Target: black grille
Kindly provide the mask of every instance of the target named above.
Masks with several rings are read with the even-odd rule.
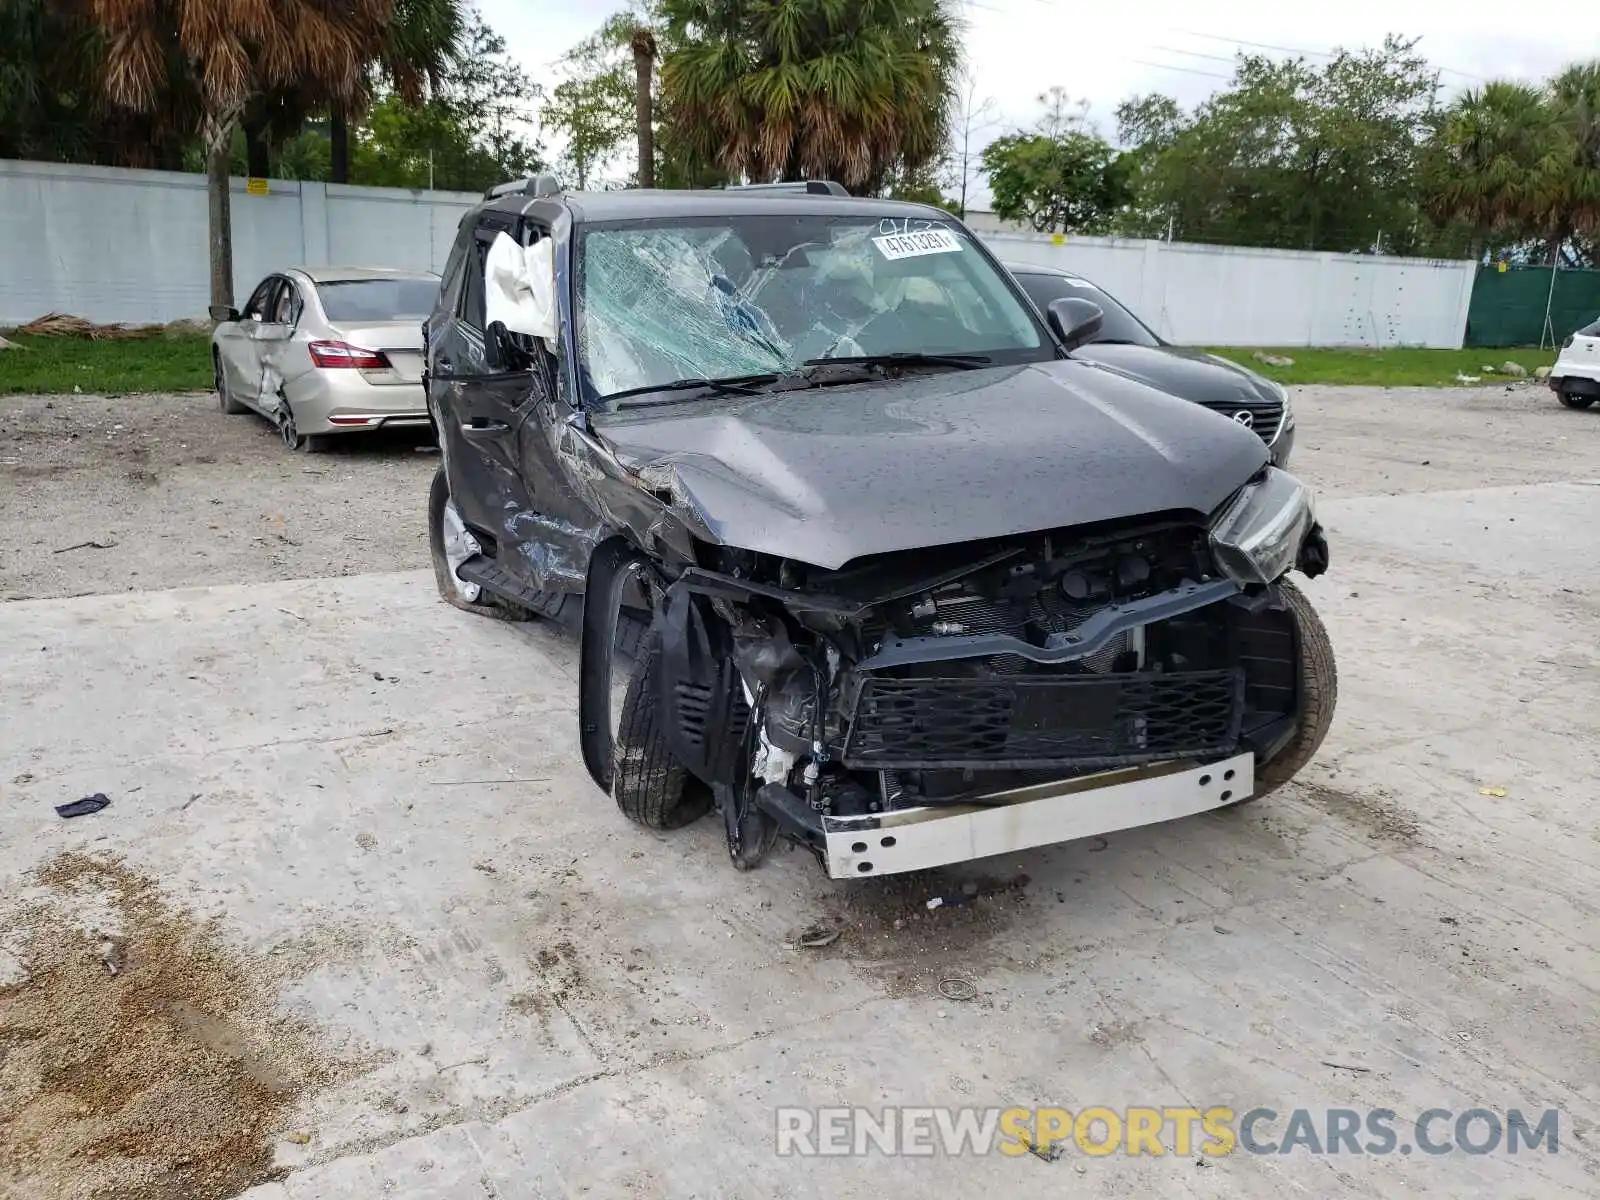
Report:
[[[1253,399],[1236,399],[1220,402],[1206,403],[1206,407],[1241,424],[1246,424],[1241,414],[1249,414],[1249,427],[1266,443],[1270,444],[1276,437],[1283,415],[1282,404],[1274,399]]]
[[[846,766],[855,769],[1020,768],[1054,766],[1101,768],[1231,751],[1237,746],[1242,718],[1244,677],[1238,669],[1192,672],[963,679],[870,677],[863,685],[852,717],[842,757]]]

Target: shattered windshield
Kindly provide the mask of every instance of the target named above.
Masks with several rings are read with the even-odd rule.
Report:
[[[964,230],[944,222],[898,218],[828,217],[777,213],[591,226],[583,235],[579,256],[577,335],[586,395],[593,400],[691,381],[792,374],[818,359],[913,355],[974,355],[1000,364],[1053,357],[1053,348],[1038,324]]]

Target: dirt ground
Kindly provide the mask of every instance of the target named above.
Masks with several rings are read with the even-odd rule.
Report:
[[[354,435],[323,455],[287,452],[269,423],[254,414],[224,415],[211,394],[184,395],[0,397],[0,601],[185,586],[349,575],[426,566],[426,485],[439,460],[411,434],[402,437]]]
[[[281,979],[275,957],[248,960],[227,949],[202,922],[163,900],[155,882],[112,860],[67,851],[35,874],[43,893],[23,919],[28,931],[18,956],[31,965],[27,981],[0,988],[0,1190],[10,1196],[112,1197],[122,1200],[218,1200],[275,1177],[272,1145],[294,1100],[311,1087],[327,1086],[338,1072],[305,1029],[275,1011]]]
[[[0,1196],[21,1200],[371,1197],[711,1196],[1053,1196],[1594,1195],[1597,1018],[1595,740],[1574,717],[1595,708],[1598,549],[1587,513],[1600,472],[1600,413],[1562,410],[1542,386],[1471,390],[1298,389],[1296,469],[1325,499],[1335,566],[1308,587],[1340,650],[1340,711],[1326,746],[1302,778],[1258,805],[942,870],[838,885],[793,851],[744,876],[729,869],[714,821],[662,836],[629,827],[584,776],[575,748],[573,644],[546,625],[478,621],[438,603],[428,574],[422,501],[437,458],[406,442],[360,443],[324,456],[288,454],[258,417],[224,417],[209,396],[0,400],[0,601],[0,752]],[[772,1112],[779,1105],[883,1104],[1162,1104],[1387,1109],[1560,1107],[1561,1156],[1160,1158],[814,1160],[773,1173]],[[60,821],[52,806],[100,790],[114,798],[103,813]]]
[[[330,452],[314,456],[287,452],[263,418],[222,414],[209,393],[169,396],[0,397],[0,600],[350,575],[426,567],[425,489],[439,459],[413,438],[354,436]],[[1600,414],[1563,411],[1543,385],[1533,383],[1469,389],[1298,388],[1294,394],[1300,432],[1293,466],[1324,495],[1375,495],[1539,482],[1570,477]],[[1454,423],[1472,432],[1468,439],[1449,436]]]

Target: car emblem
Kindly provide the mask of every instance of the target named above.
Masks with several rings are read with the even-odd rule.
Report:
[[[1253,427],[1254,421],[1253,414],[1247,410],[1238,410],[1231,415],[1233,421],[1248,429]]]

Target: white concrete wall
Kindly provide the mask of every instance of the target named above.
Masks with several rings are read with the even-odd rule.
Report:
[[[209,298],[206,180],[198,175],[0,160],[0,325],[20,323],[54,310],[98,321],[151,322],[205,316]],[[265,273],[294,265],[370,265],[442,269],[461,214],[479,198],[471,194],[354,187],[272,180],[269,196],[249,196],[243,179],[234,179],[232,193],[235,298],[242,300]]]
[[[1126,303],[1164,336],[1179,343],[1227,345],[1415,345],[1460,348],[1475,270],[1467,263],[1069,237],[1059,246],[1047,235],[982,232],[1002,260],[1055,265],[1081,273]],[[209,291],[205,178],[193,175],[0,160],[0,325],[20,323],[54,310],[100,321],[148,322],[205,315]],[[272,181],[268,196],[249,196],[242,179],[233,182],[235,288],[241,301],[264,273],[292,265],[380,265],[441,269],[461,214],[478,198],[468,194]]]
[[[1166,338],[1179,344],[1251,346],[1419,346],[1460,349],[1476,270],[1472,262],[1289,251],[1069,236],[1059,245],[1048,235],[989,233],[983,238],[1002,261],[1054,266],[1079,273],[1120,300]]]

